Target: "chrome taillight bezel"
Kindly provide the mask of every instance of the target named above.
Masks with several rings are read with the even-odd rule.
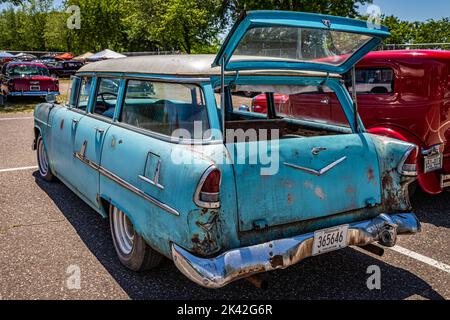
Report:
[[[411,177],[416,177],[419,175],[418,170],[417,163],[415,164],[405,164],[406,161],[411,154],[411,153],[415,151],[418,156],[419,152],[419,148],[416,146],[412,146],[408,148],[408,149],[405,153],[400,162],[397,170],[400,175]],[[406,166],[410,166],[411,167],[406,167]]]
[[[212,172],[216,171],[220,171],[220,178],[219,187],[222,182],[222,174],[219,169],[214,165],[206,170],[202,176],[197,186],[193,199],[194,202],[198,207],[208,209],[217,209],[221,207],[220,196],[220,191],[216,194],[202,193],[202,189],[207,179]],[[205,194],[211,198],[211,202],[203,200],[205,199],[201,197]],[[217,201],[213,201],[215,197],[217,197]]]

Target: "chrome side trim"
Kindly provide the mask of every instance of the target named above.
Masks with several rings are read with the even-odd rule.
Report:
[[[306,258],[311,257],[313,253],[314,233],[310,233],[291,238],[278,240],[249,247],[241,248],[229,251],[215,258],[206,259],[195,256],[172,242],[172,257],[177,268],[188,278],[201,286],[211,289],[217,289],[237,280],[261,273],[281,269],[285,269],[300,262]],[[383,214],[371,220],[350,224],[348,231],[348,245],[363,247],[375,242],[388,241],[386,245],[394,246],[398,235],[407,235],[421,232],[421,224],[413,213],[404,214],[390,215]]]
[[[288,163],[283,164],[287,166],[294,169],[303,171],[316,176],[321,176],[325,174],[346,160],[347,160],[347,156],[342,158],[332,163],[319,171],[309,168],[303,167]]]
[[[166,189],[161,184],[157,183],[154,181],[153,181],[146,177],[141,175],[139,175],[139,179],[160,189],[162,190]]]
[[[102,167],[88,159],[82,157],[82,154],[76,153],[73,155],[79,160],[90,167],[109,179],[115,182],[126,189],[132,192],[153,204],[171,214],[176,216],[180,216],[180,213],[176,210],[142,191],[131,184],[127,182],[108,170]]]
[[[41,124],[50,128],[51,126],[47,123],[39,119],[35,118],[34,119],[35,121]]]

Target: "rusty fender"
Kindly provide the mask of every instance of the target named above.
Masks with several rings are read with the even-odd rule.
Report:
[[[217,289],[237,280],[261,273],[279,269],[284,269],[312,256],[312,249],[314,241],[314,232],[294,237],[270,242],[258,245],[232,250],[212,259],[206,259],[195,256],[177,245],[172,243],[172,257],[178,269],[191,280],[204,287],[212,289]],[[376,242],[388,247],[396,245],[397,235],[417,233],[421,231],[421,224],[413,213],[403,213],[405,214],[389,215],[383,214],[373,219],[350,224],[348,234],[348,246],[364,246]]]

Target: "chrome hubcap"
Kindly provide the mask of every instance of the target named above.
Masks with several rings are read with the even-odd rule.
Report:
[[[44,147],[42,139],[40,139],[38,145],[38,161],[40,174],[45,177],[48,173],[48,164]]]
[[[134,230],[133,226],[131,222],[128,218],[123,212],[116,208],[114,208],[113,213],[113,230],[117,244],[120,250],[123,254],[127,255],[131,253],[133,249],[134,239]]]

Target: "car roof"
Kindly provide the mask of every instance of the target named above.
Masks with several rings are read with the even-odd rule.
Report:
[[[26,62],[14,61],[16,62],[11,62],[7,63],[7,67],[12,66],[20,66],[24,65],[35,66],[44,68],[48,68],[43,64],[42,63],[30,62]]]
[[[211,68],[215,55],[166,55],[162,56],[140,56],[106,60],[88,64],[81,68],[77,73],[117,73],[140,74],[170,75],[175,76],[202,77],[220,76],[220,67]],[[288,70],[290,71],[282,70],[260,70],[258,71],[241,71],[240,75],[296,75],[324,77],[328,74],[321,72],[315,72]],[[334,74],[327,76],[334,77],[340,77],[340,75]],[[228,74],[235,74],[234,72]]]
[[[442,50],[388,50],[386,51],[376,51],[372,52],[365,56],[363,60],[378,59],[412,59],[410,58],[419,59],[439,59],[450,60],[450,51]]]

